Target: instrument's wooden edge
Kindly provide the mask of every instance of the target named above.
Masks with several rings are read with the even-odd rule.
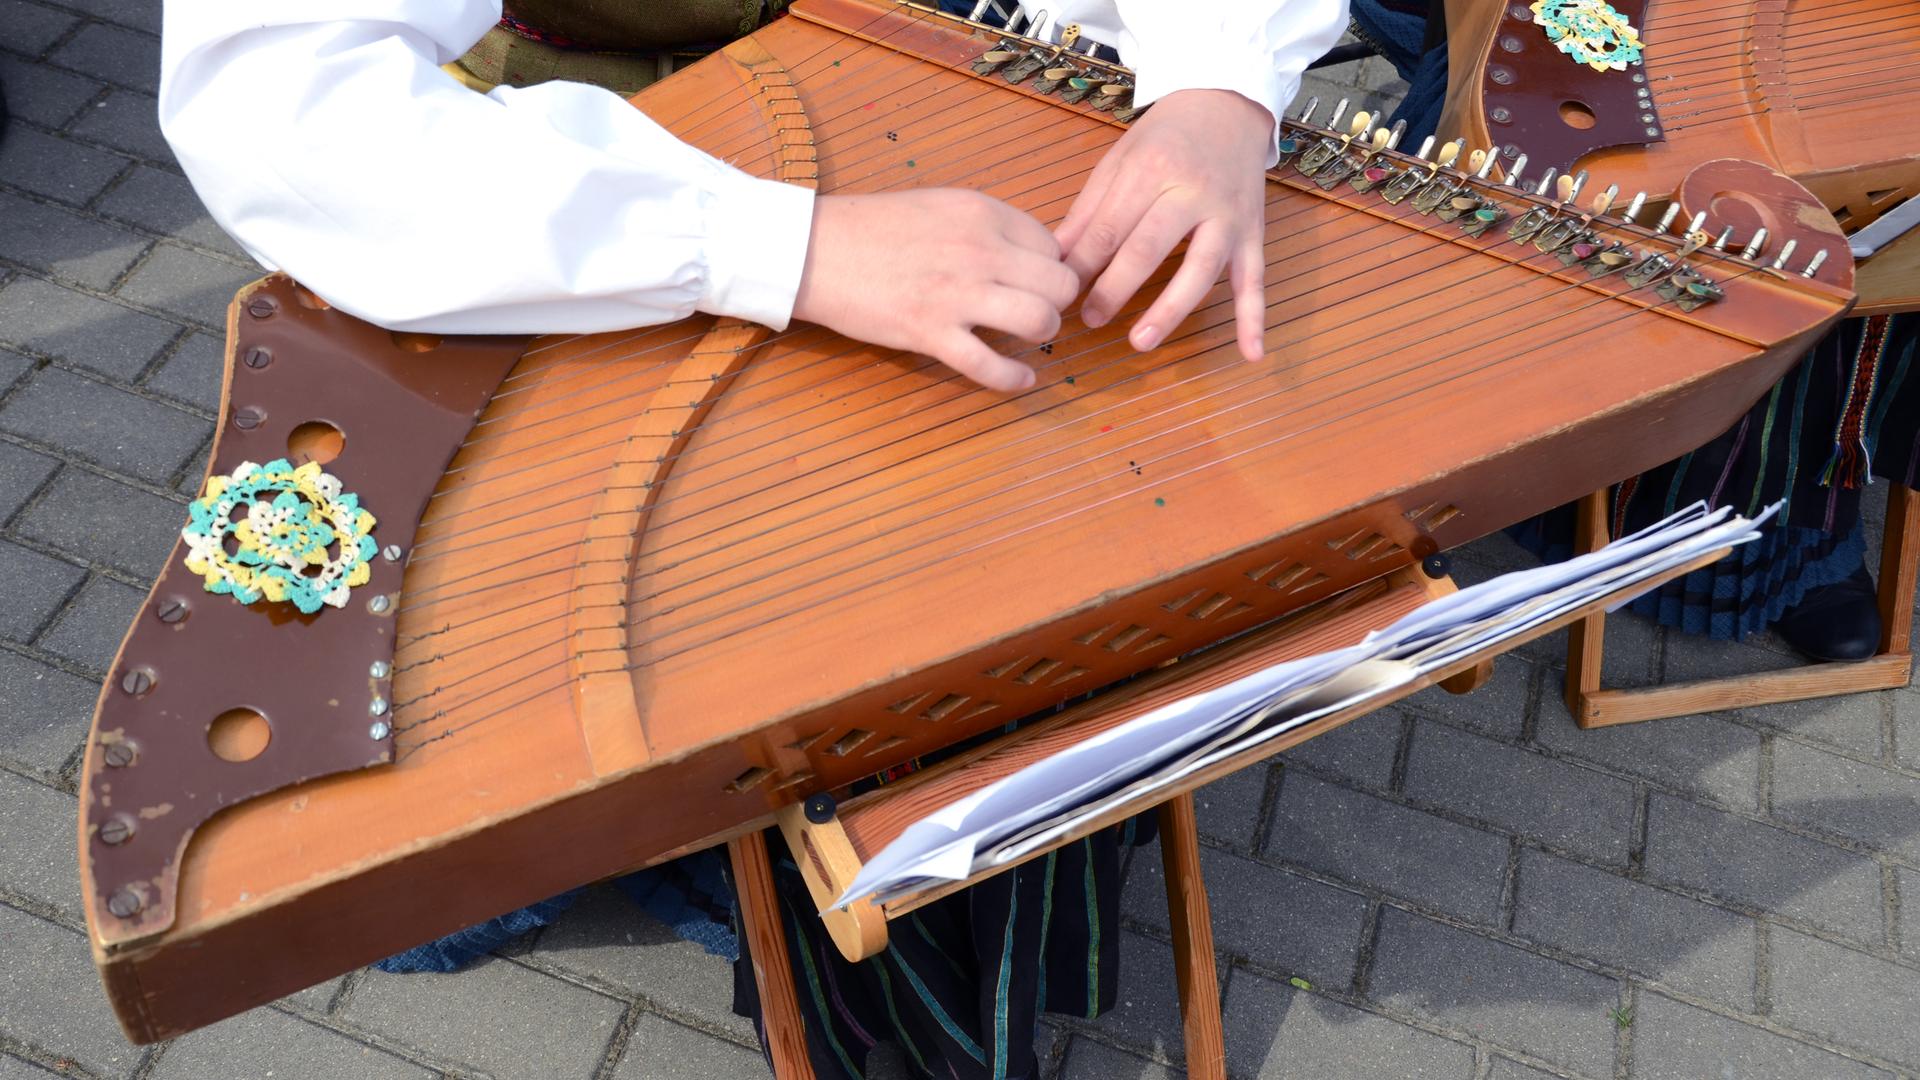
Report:
[[[1462,75],[1449,79],[1435,136],[1442,141],[1465,137],[1470,148],[1495,146],[1486,117],[1479,74],[1488,63],[1496,29],[1508,0],[1450,0],[1443,6],[1447,27],[1448,71]]]
[[[1054,847],[1073,842],[1268,758],[1304,741],[1468,671],[1527,642],[1555,632],[1634,593],[1653,588],[1717,561],[1727,548],[1700,557],[1628,590],[1619,590],[1494,647],[1484,649],[1378,697],[1306,724],[1197,772],[1169,786],[1138,797],[1075,825]],[[1030,763],[1035,755],[1020,752],[1033,741],[1024,728],[970,759],[966,772],[942,769],[912,776],[864,800],[847,803],[842,815],[849,837],[862,860],[872,857],[915,819],[999,780]],[[1378,619],[1331,625],[1303,636],[1317,652],[1358,641],[1367,631],[1389,623],[1428,598],[1421,584],[1404,581],[1362,610]],[[1049,729],[1076,725],[1081,739],[1130,719],[1159,704],[1145,694],[1176,677],[1170,672],[1134,694],[1119,708],[1101,712],[1083,706],[1060,716],[1066,721]],[[890,920],[1045,854],[1043,849],[969,880],[933,888],[883,905]],[[1299,643],[1282,634],[1265,636],[1246,650],[1253,655],[1269,649],[1275,663],[1295,655]],[[1208,665],[1215,678],[1189,671],[1179,674],[1183,692],[1198,692],[1222,681],[1218,661]],[[899,798],[911,785],[927,796],[914,801],[915,815],[897,813],[883,800]],[[1127,694],[1131,686],[1114,691],[1114,695]],[[1190,664],[1209,664],[1205,656]]]
[[[1865,316],[1920,311],[1920,229],[1915,229],[1888,244],[1869,258],[1856,263],[1855,282],[1860,297],[1853,314]]]

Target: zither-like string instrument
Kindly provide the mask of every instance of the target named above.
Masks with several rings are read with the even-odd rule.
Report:
[[[1596,187],[1610,185],[1660,201],[1675,195],[1687,214],[1707,211],[1742,248],[1768,227],[1778,248],[1780,224],[1727,190],[1683,183],[1699,163],[1717,158],[1743,158],[1792,177],[1814,193],[1846,232],[1854,233],[1920,193],[1920,136],[1912,119],[1920,107],[1920,7],[1904,0],[1451,0],[1447,7],[1451,80],[1440,127],[1443,137],[1502,147],[1502,170],[1511,170],[1524,154],[1535,177],[1545,169],[1588,174]],[[1862,314],[1920,309],[1920,232],[1910,232],[1862,263],[1857,283]]]
[[[110,999],[135,1039],[162,1039],[518,905],[764,825],[773,810],[1058,703],[1365,582],[1684,451],[1743,411],[1852,300],[1845,249],[1780,266],[1626,222],[1609,206],[1492,183],[1482,154],[1401,154],[1369,116],[1290,119],[1268,190],[1265,360],[1239,359],[1225,286],[1150,354],[1128,348],[1122,316],[1098,331],[1073,320],[1039,346],[991,340],[1035,367],[1038,385],[1014,395],[985,392],[944,367],[799,324],[783,333],[706,317],[624,333],[515,339],[392,334],[346,316],[281,276],[243,290],[230,311],[227,378],[207,486],[104,685],[86,758],[80,848],[89,926]],[[651,89],[636,102],[683,138],[758,174],[847,193],[954,184],[979,189],[1055,223],[1132,114],[1130,74],[1066,48],[879,0],[801,0],[787,18]]]

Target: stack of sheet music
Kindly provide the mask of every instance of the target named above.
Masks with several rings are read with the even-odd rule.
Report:
[[[1631,588],[1698,557],[1750,541],[1775,508],[1753,520],[1696,504],[1651,527],[1570,561],[1507,574],[1426,604],[1351,647],[1284,663],[1199,695],[1159,708],[1035,764],[942,809],[913,825],[867,862],[838,904],[869,896],[880,903],[1019,860],[1106,809],[1176,785],[1182,778],[1324,715],[1357,705],[1615,592],[1623,603],[1637,593]]]

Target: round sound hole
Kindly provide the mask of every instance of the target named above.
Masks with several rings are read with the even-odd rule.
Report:
[[[324,465],[336,459],[344,448],[344,433],[331,423],[316,420],[300,424],[290,432],[287,441],[289,460],[296,466],[312,461]]]
[[[266,748],[271,738],[271,728],[263,715],[250,708],[235,708],[222,713],[210,723],[207,734],[207,741],[214,754],[224,760],[232,762],[246,762],[258,757]]]
[[[1597,125],[1597,116],[1589,106],[1580,101],[1565,101],[1559,107],[1559,115],[1565,125],[1578,130],[1588,130]]]

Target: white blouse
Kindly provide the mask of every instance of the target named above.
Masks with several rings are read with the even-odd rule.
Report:
[[[449,333],[591,332],[672,321],[701,310],[783,328],[790,318],[811,228],[811,192],[754,178],[680,142],[613,92],[564,81],[476,94],[438,68],[468,50],[500,18],[500,0],[183,0],[165,4],[159,120],[163,131],[213,218],[264,266],[288,272],[345,311],[394,329]],[[1295,93],[1304,66],[1334,44],[1346,21],[1343,0],[1033,0],[1049,28],[1079,21],[1086,35],[1115,45],[1140,78],[1135,99],[1143,104],[1181,88],[1236,90],[1278,115]]]

